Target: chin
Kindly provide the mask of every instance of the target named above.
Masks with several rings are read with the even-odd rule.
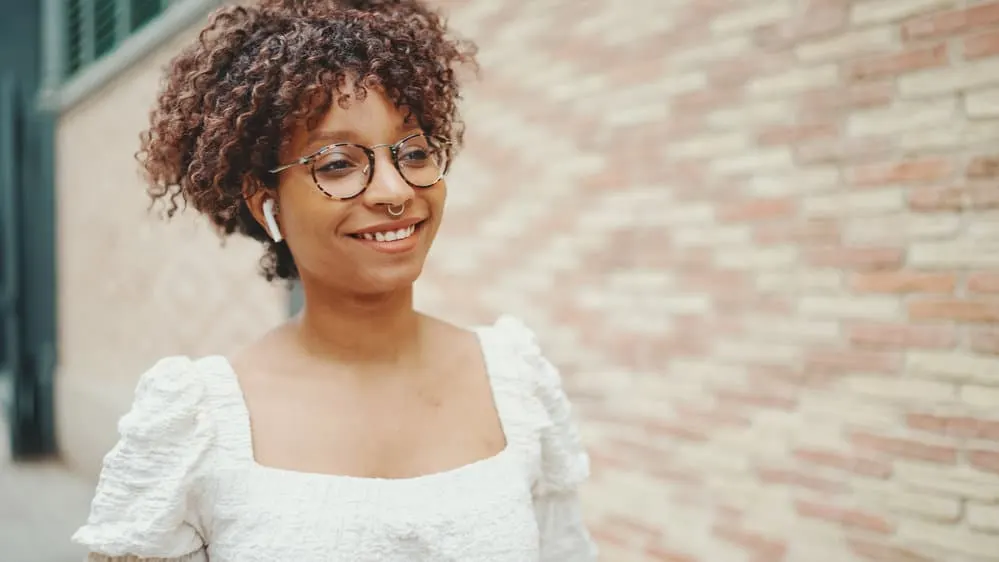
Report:
[[[371,294],[385,294],[410,289],[422,273],[423,261],[418,264],[403,264],[393,267],[383,267],[378,271],[368,271],[360,283],[363,292]]]

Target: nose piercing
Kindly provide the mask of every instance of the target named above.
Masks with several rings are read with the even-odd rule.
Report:
[[[389,205],[386,206],[387,213],[391,216],[396,217],[402,216],[405,211],[405,203],[404,203],[397,206]]]

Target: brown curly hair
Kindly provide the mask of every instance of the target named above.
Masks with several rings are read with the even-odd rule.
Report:
[[[151,114],[149,129],[142,134],[138,158],[145,174],[152,203],[164,202],[167,218],[189,204],[208,218],[224,237],[239,232],[267,245],[260,267],[268,280],[298,278],[298,272],[287,244],[273,242],[252,216],[245,198],[258,188],[276,188],[277,178],[266,171],[278,165],[278,155],[289,140],[291,129],[304,123],[311,128],[335,103],[344,104],[346,78],[354,78],[354,95],[362,99],[369,87],[378,86],[392,103],[408,112],[425,132],[450,138],[453,152],[461,144],[463,128],[458,116],[459,86],[456,72],[461,64],[475,66],[475,45],[451,37],[442,16],[418,0],[259,0],[251,5],[224,7],[215,12],[196,42],[170,62],[164,87]]]

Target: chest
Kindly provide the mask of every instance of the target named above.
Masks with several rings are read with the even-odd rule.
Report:
[[[253,388],[247,399],[251,420],[254,457],[260,465],[304,472],[374,478],[406,478],[444,471],[496,455],[505,447],[505,438],[487,376],[465,371],[452,371],[433,376],[394,380],[367,386],[304,380],[294,384],[283,383],[272,388]]]
[[[211,510],[210,559],[214,562],[274,562],[278,561],[313,562],[447,562],[535,562],[538,558],[538,532],[524,459],[510,449],[486,461],[428,477],[393,480],[380,480],[296,473],[261,467],[219,472],[213,486],[219,493]]]

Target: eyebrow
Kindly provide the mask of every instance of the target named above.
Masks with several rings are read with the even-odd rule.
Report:
[[[359,134],[353,130],[315,130],[308,135],[306,142],[306,146],[311,146],[321,141],[325,144],[346,143],[365,144]],[[404,136],[422,130],[415,120],[411,122],[406,122],[396,129],[396,133],[400,139]]]
[[[356,143],[360,143],[360,137],[356,132],[348,130],[319,130],[311,132],[307,139],[307,146],[312,145],[320,141],[327,143],[347,142]]]

